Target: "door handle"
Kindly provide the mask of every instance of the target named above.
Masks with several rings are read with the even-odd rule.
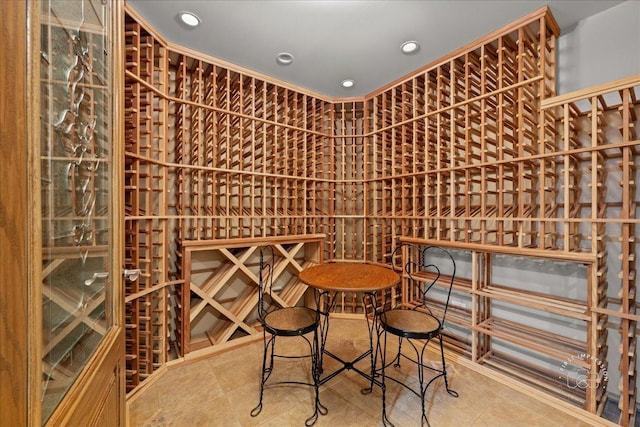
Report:
[[[141,273],[141,269],[123,269],[123,276],[128,280],[133,282],[136,281]]]

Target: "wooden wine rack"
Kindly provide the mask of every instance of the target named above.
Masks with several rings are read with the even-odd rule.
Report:
[[[449,338],[454,338],[453,350],[470,355],[471,360],[510,377],[515,377],[546,393],[580,406],[603,406],[606,368],[598,361],[605,360],[587,356],[588,340],[575,337],[589,337],[587,331],[592,328],[588,305],[589,291],[592,287],[593,271],[597,266],[596,255],[588,253],[567,253],[522,249],[517,252],[507,247],[492,247],[480,244],[437,241],[402,237],[401,242],[411,244],[410,248],[436,244],[451,250],[461,266],[459,253],[466,253],[468,277],[456,276],[447,322],[460,325],[473,333],[466,347],[460,346],[465,340],[448,332]],[[515,271],[519,272],[540,269],[541,274],[550,270],[566,272],[567,277],[575,277],[578,283],[571,283],[570,279],[553,284],[551,276],[545,276],[545,292],[531,291],[525,275],[522,281],[503,282]],[[576,370],[588,371],[591,376],[580,380],[594,385],[595,393],[589,396],[575,382],[577,377]],[[420,303],[419,296],[409,288],[406,277],[403,284],[403,303],[410,306]],[[535,327],[536,319],[554,320],[565,326],[557,331]],[[430,273],[418,273],[412,275],[419,280],[433,280]],[[442,309],[444,300],[431,302],[437,312]],[[574,295],[570,298],[563,294],[569,286],[574,288]],[[513,346],[522,349],[522,355],[514,354]],[[448,286],[447,278],[441,278],[438,284]],[[470,308],[459,302],[471,300]],[[405,249],[404,258],[414,256]],[[511,270],[505,274],[505,264]]]
[[[622,377],[618,389],[601,382],[568,399],[593,414],[602,415],[608,394],[619,394],[620,425],[634,425],[636,402],[636,304],[638,170],[639,76],[566,95],[555,96],[556,40],[560,31],[547,8],[540,9],[360,99],[333,100],[169,43],[128,7],[125,25],[126,59],[126,189],[127,268],[141,268],[142,281],[127,285],[127,338],[129,391],[134,389],[157,367],[192,350],[226,343],[234,335],[251,333],[250,313],[230,310],[222,323],[236,332],[191,328],[194,307],[215,311],[233,304],[211,290],[228,285],[212,278],[213,288],[192,282],[193,266],[186,258],[197,245],[216,245],[232,241],[245,248],[292,236],[323,234],[322,260],[357,260],[387,264],[401,237],[457,247],[472,260],[474,277],[460,277],[453,290],[466,306],[453,307],[448,345],[464,357],[566,399],[567,391],[551,381],[551,368],[541,375],[536,364],[495,351],[495,342],[509,340],[523,329],[496,316],[493,309],[504,302],[524,309],[537,300],[535,308],[577,321],[585,338],[547,356],[555,363],[577,351],[588,355],[591,380],[599,362]],[[583,284],[588,294],[579,301],[567,301],[562,292],[545,295],[515,291],[512,283],[493,284],[491,272],[495,254],[577,263],[589,270]],[[336,307],[339,313],[358,313],[356,297],[347,295]],[[542,349],[544,340],[562,342],[562,338],[529,329],[535,348]],[[249,295],[240,294],[238,302],[252,301]]]
[[[616,366],[621,377],[616,392],[620,394],[618,404],[620,425],[635,425],[637,412],[636,359],[637,347],[636,328],[639,317],[637,312],[636,279],[638,264],[636,257],[638,238],[636,227],[638,219],[637,205],[639,197],[636,187],[640,157],[638,134],[640,107],[640,75],[598,87],[543,101],[541,111],[545,114],[556,117],[555,155],[563,161],[558,166],[558,177],[564,184],[557,224],[561,235],[559,241],[565,251],[584,251],[596,256],[596,260],[592,275],[590,302],[591,329],[588,334],[588,354],[610,368]],[[608,356],[608,324],[617,324],[620,342],[618,346],[619,362]],[[601,413],[599,389],[588,389],[586,409]]]
[[[291,307],[304,303],[307,286],[298,279],[298,273],[304,268],[322,262],[322,246],[326,236],[320,234],[295,236],[234,239],[199,240],[185,241],[183,245],[185,280],[189,285],[190,297],[183,302],[183,306],[189,313],[189,320],[184,323],[185,335],[189,334],[186,346],[186,353],[213,346],[222,346],[234,340],[241,343],[243,337],[254,338],[261,330],[257,313],[259,285],[258,277],[260,249],[270,245],[273,249],[274,265],[272,274],[273,284],[271,291],[272,304],[282,307]],[[271,251],[265,254],[270,257]]]
[[[124,167],[125,239],[125,269],[139,269],[141,273],[136,281],[125,280],[126,363],[127,391],[132,390],[159,368],[182,352],[181,330],[174,325],[182,320],[181,306],[177,303],[182,296],[182,281],[170,281],[169,270],[169,230],[170,170],[167,166],[169,105],[168,100],[159,94],[166,91],[168,84],[167,68],[168,54],[166,47],[157,44],[152,34],[136,23],[128,22],[125,29],[125,158]]]
[[[548,247],[554,235],[553,223],[545,225],[529,219],[540,215],[535,200],[539,197],[552,197],[548,189],[556,175],[551,164],[543,165],[544,174],[538,173],[539,160],[530,158],[540,150],[538,146],[541,117],[537,107],[541,100],[553,95],[554,81],[552,74],[555,43],[558,30],[553,21],[541,15],[536,19],[500,30],[370,97],[367,102],[367,115],[372,120],[367,132],[372,137],[370,164],[374,167],[368,182],[368,236],[371,241],[382,241],[382,251],[379,244],[371,245],[370,258],[383,261],[395,245],[397,236],[412,236],[432,239],[517,247],[536,247],[541,232]]]
[[[335,158],[332,146],[333,106],[324,99],[257,77],[253,74],[167,43],[129,9],[125,22],[125,245],[126,269],[141,269],[140,280],[126,283],[126,303],[127,389],[131,392],[159,367],[171,360],[183,356],[198,345],[192,345],[189,301],[192,293],[199,291],[189,286],[190,266],[183,261],[193,242],[215,242],[232,239],[248,239],[322,233],[328,235],[323,244],[324,254],[333,253],[336,239],[334,234]],[[213,340],[217,343],[229,339],[224,333]]]

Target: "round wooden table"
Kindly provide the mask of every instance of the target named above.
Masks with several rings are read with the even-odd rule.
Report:
[[[375,362],[373,350],[374,329],[377,313],[375,308],[376,298],[375,293],[395,286],[400,282],[400,276],[389,268],[373,264],[350,262],[335,262],[316,265],[306,268],[299,273],[299,279],[309,286],[316,289],[318,297],[317,303],[322,315],[321,324],[320,365],[322,371],[324,353],[342,364],[340,368],[320,380],[320,384],[324,384],[344,370],[353,370],[370,381],[370,387],[363,389],[363,393],[370,393],[374,384],[381,385],[375,378]],[[366,316],[369,333],[369,348],[362,354],[351,361],[347,361],[332,353],[325,348],[329,326],[329,313],[334,305],[336,295],[340,292],[362,292],[363,307],[367,298],[373,306],[373,320]],[[370,362],[369,373],[359,369],[354,365],[368,356],[370,356]],[[326,303],[321,305],[320,301],[323,295],[326,299]]]
[[[386,289],[397,285],[400,281],[400,277],[397,273],[390,269],[379,265],[362,263],[335,262],[316,265],[306,268],[299,273],[300,280],[309,286],[320,290],[329,291],[352,292],[373,292]]]

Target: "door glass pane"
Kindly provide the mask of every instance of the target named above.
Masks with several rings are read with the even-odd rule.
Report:
[[[112,292],[112,211],[111,207],[112,139],[112,87],[109,54],[110,49],[107,5],[100,0],[50,0],[42,2],[40,61],[41,65],[41,165],[43,290],[42,313],[43,358],[42,393],[43,423],[47,420],[85,365],[108,330],[113,324],[113,311],[110,303]]]

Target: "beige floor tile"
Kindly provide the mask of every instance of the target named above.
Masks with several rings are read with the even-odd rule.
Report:
[[[269,387],[265,390],[262,412],[254,418],[249,414],[259,401],[259,385],[263,346],[262,340],[243,347],[188,364],[173,366],[132,400],[129,409],[130,427],[174,427],[301,426],[313,412],[314,390],[307,386],[281,386]],[[443,379],[436,380],[427,391],[426,408],[429,421],[432,427],[535,426],[559,426],[584,427],[588,425],[525,394],[494,381],[474,371],[453,363],[447,363],[450,387],[459,393],[458,399],[447,394]],[[317,426],[364,427],[382,425],[381,418],[382,405],[380,388],[376,386],[369,395],[362,392],[370,383],[354,371],[344,371],[320,387],[320,400],[328,408],[328,414],[318,418]],[[366,321],[332,319],[327,349],[346,360],[354,359],[367,348],[369,342]],[[390,420],[398,427],[420,426],[420,399],[397,384],[389,383],[387,390],[387,409]],[[271,380],[292,378],[307,382],[310,377],[310,359],[277,360]],[[415,366],[404,360],[400,369],[388,367],[388,374],[402,379],[414,386],[416,382]],[[294,354],[307,348],[303,340],[278,338],[277,351]],[[323,378],[342,365],[325,355]],[[368,371],[371,359],[367,358],[355,365],[361,370]],[[389,358],[393,357],[398,342],[390,340]],[[430,356],[433,364],[439,364],[439,353]]]

